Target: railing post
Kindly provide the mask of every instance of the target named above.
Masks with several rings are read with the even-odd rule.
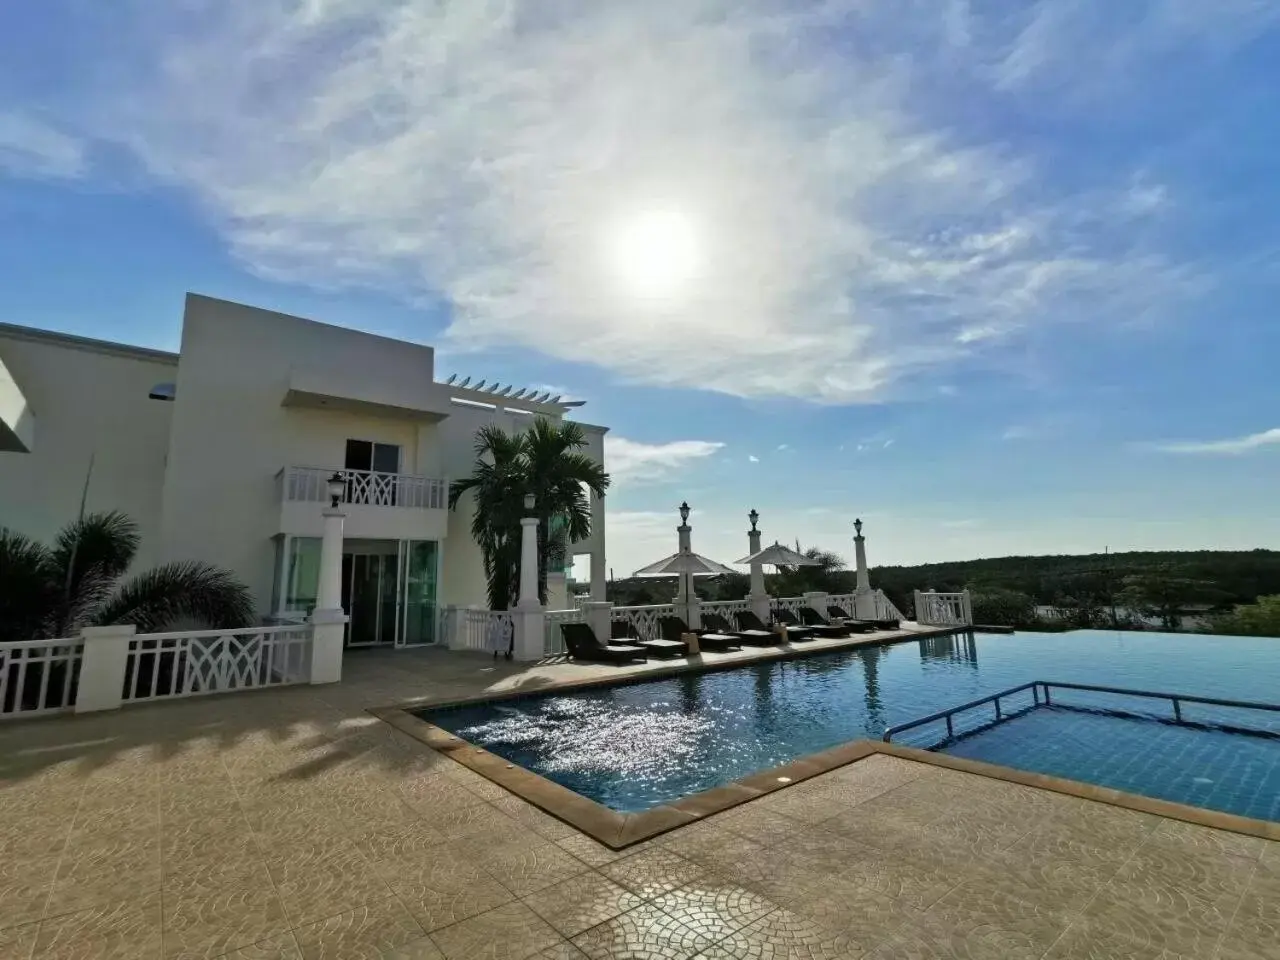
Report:
[[[448,649],[452,651],[459,651],[468,649],[469,610],[480,608],[449,605],[445,609],[444,619],[446,640]]]
[[[542,660],[545,654],[545,613],[542,606],[531,608],[519,607],[511,612],[514,635],[514,659],[523,662],[536,662]],[[601,642],[608,643],[607,635]]]
[[[961,599],[961,607],[963,623],[968,626],[973,626],[972,604],[970,591],[966,589],[962,592]]]
[[[314,684],[341,682],[345,628],[349,618],[341,608],[315,609],[309,619],[312,634],[311,669],[309,683]]]
[[[136,628],[133,624],[83,628],[81,635],[83,647],[80,673],[74,710],[79,713],[117,709],[122,705],[130,643],[136,635]]]
[[[928,625],[922,597],[922,592],[916,589],[913,593],[914,618],[917,624],[922,625]]]
[[[583,619],[591,628],[596,637],[603,643],[609,643],[611,636],[613,603],[609,601],[593,601],[588,601],[582,605]]]
[[[828,593],[820,591],[808,591],[803,594],[804,600],[806,605],[817,613],[824,619],[827,617]]]

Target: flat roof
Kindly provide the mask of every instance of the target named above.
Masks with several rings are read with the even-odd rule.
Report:
[[[139,359],[175,364],[180,360],[177,353],[64,333],[26,326],[4,323],[0,323],[0,337],[4,337],[52,343],[66,347]]]

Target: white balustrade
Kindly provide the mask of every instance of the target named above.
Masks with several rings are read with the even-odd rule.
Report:
[[[711,602],[705,601],[701,603],[701,612],[704,617],[708,614],[718,615],[726,618],[730,623],[734,623],[734,614],[750,610],[751,606],[747,599],[739,600],[717,601]]]
[[[48,639],[42,640],[0,643],[0,719],[21,718],[68,711],[73,707],[83,652],[83,642],[78,639]]]
[[[915,591],[915,619],[918,624],[932,626],[965,626],[972,625],[971,603],[968,591],[957,593],[944,593]]]
[[[805,597],[793,597],[791,598],[773,598],[771,604],[772,610],[785,610],[797,614],[809,605]]]
[[[560,625],[566,623],[572,623],[585,622],[584,610],[580,608],[573,609],[549,610],[545,611],[545,629],[544,656],[561,656],[567,653]]]
[[[426,509],[447,509],[448,485],[444,479],[363,470],[337,469],[347,482],[343,501],[348,504]],[[336,469],[312,467],[290,466],[281,471],[282,488],[281,495],[285,500],[328,503],[329,499],[327,484]]]
[[[511,611],[491,611],[480,608],[457,608],[451,611],[452,616],[446,616],[445,641],[449,649],[506,653],[510,647],[514,631]]]
[[[878,589],[874,591],[875,603],[875,619],[882,620],[892,620],[903,621],[907,619],[882,590]]]
[[[612,621],[617,622],[626,622],[630,624],[641,639],[649,640],[662,638],[659,620],[663,617],[678,615],[674,603],[664,605],[626,606],[612,608]],[[599,638],[606,643],[608,638]]]
[[[136,635],[129,642],[124,674],[124,700],[132,702],[177,698],[304,683],[310,680],[313,639],[310,625],[245,628],[238,630],[208,630]]]

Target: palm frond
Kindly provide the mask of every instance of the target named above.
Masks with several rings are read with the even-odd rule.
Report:
[[[181,620],[189,619],[212,628],[231,628],[251,625],[255,619],[251,590],[230,572],[206,563],[195,561],[183,561],[163,565],[132,578],[94,612],[92,620],[95,625],[135,624],[139,633],[159,631]]]
[[[56,578],[56,569],[48,548],[12,530],[0,527],[0,642],[27,640],[46,637],[58,604],[60,586]]]

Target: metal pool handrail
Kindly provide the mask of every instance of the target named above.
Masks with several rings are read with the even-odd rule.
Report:
[[[1052,705],[1050,690],[1056,688],[1105,693],[1171,701],[1175,722],[1182,723],[1181,703],[1187,702],[1243,709],[1252,709],[1280,713],[1280,705],[1141,690],[1055,681],[1034,681],[905,723],[886,728],[883,739],[888,743],[894,735],[910,729],[945,719],[949,738],[954,737],[953,715],[990,703],[995,705],[995,722],[1003,720],[1001,699],[1031,689],[1035,707],[1041,704],[1041,690],[1044,705]]]

